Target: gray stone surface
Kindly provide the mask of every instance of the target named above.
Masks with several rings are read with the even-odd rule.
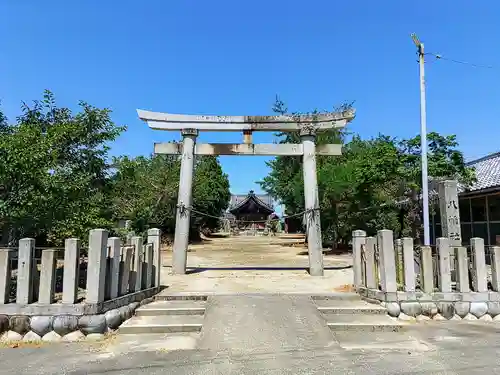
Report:
[[[455,310],[454,305],[452,302],[437,302],[436,304],[438,308],[438,311],[444,318],[449,319],[455,314]]]
[[[23,338],[22,341],[27,342],[34,342],[41,341],[41,336],[36,333],[32,331],[30,331],[26,333]]]
[[[62,337],[61,340],[65,342],[75,342],[80,341],[85,339],[85,335],[79,330],[75,331],[74,331],[67,334]]]
[[[421,313],[426,316],[432,317],[438,313],[438,309],[436,304],[432,302],[422,302],[420,303],[421,307]]]
[[[9,317],[5,315],[0,315],[0,334],[1,334],[9,329]]]
[[[88,315],[80,317],[78,321],[78,326],[81,331],[86,335],[93,333],[103,333],[107,332],[107,328],[106,321],[104,314],[99,315]]]
[[[500,302],[491,302],[491,301],[487,303],[488,305],[488,314],[494,317],[498,315],[500,315]]]
[[[77,316],[65,315],[61,315],[63,316],[58,316],[54,318],[53,323],[53,330],[60,335],[63,336],[68,333],[69,333],[78,329],[78,318]]]
[[[132,311],[129,306],[124,306],[119,308],[119,311],[122,318],[122,321],[124,321],[128,319],[132,316]]]
[[[47,333],[42,337],[42,341],[47,342],[57,342],[61,341],[61,336],[57,333],[55,331],[51,331]]]
[[[53,323],[54,317],[50,316],[32,316],[30,324],[31,330],[40,336],[44,336],[48,332],[52,331],[53,327]]]
[[[388,314],[393,317],[398,317],[401,311],[400,304],[396,302],[387,302],[385,308],[386,306],[387,312]]]
[[[488,312],[488,306],[486,302],[471,302],[470,309],[470,313],[476,317],[477,318],[479,318]]]
[[[122,322],[123,322],[122,317],[119,310],[118,309],[114,309],[109,311],[104,314],[106,322],[107,327],[111,329],[117,329]]]
[[[129,303],[128,306],[132,313],[142,304],[139,302],[131,302],[133,303]],[[153,301],[153,298],[148,298],[143,300],[144,301],[150,301],[146,303],[149,303]]]
[[[27,316],[11,316],[9,320],[9,329],[23,335],[29,331],[30,329],[30,318]]]
[[[458,315],[462,318],[464,318],[470,311],[470,302],[456,302],[454,303],[455,313]]]
[[[9,330],[9,331],[4,332],[0,337],[0,342],[20,341],[23,337],[24,336],[14,331]]]
[[[420,315],[422,311],[421,306],[419,302],[402,302],[400,303],[401,311],[405,314],[414,317]]]
[[[86,301],[89,303],[100,303],[104,301],[105,297],[106,260],[108,251],[107,250],[108,231],[104,229],[94,229],[90,231],[89,238],[87,271],[86,294]]]
[[[212,296],[207,302],[204,322],[201,337],[199,343],[199,348],[217,351],[222,350],[229,350],[233,352],[250,352],[260,350],[288,350],[297,349],[306,350],[313,347],[328,347],[336,344],[335,338],[311,299],[304,296],[274,295],[269,296],[255,295]]]
[[[75,238],[70,238],[65,240],[64,264],[63,283],[63,292],[62,303],[69,304],[75,303],[77,299],[79,266],[80,256],[80,240]]]

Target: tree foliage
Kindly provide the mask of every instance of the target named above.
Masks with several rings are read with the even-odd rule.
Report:
[[[333,130],[317,135],[317,144],[330,143],[344,143],[342,157],[317,156],[317,169],[321,219],[324,241],[347,242],[353,229],[364,229],[371,235],[384,228],[393,230],[399,235],[411,235],[418,239],[421,232],[421,185],[420,136],[409,139],[399,139],[382,135],[366,140],[354,134],[346,143],[348,135],[346,131]],[[268,163],[271,171],[260,183],[262,187],[285,205],[287,213],[301,212],[304,208],[302,165],[301,157],[278,157]],[[474,171],[465,165],[463,154],[457,149],[458,145],[455,135],[445,136],[433,132],[428,134],[428,170],[431,180],[438,180],[444,178],[456,178],[466,186],[474,181]],[[298,134],[294,133],[279,134],[281,143],[300,143]],[[277,113],[287,112],[283,103],[278,101],[274,108]]]
[[[57,107],[53,93],[46,91],[41,101],[35,101],[29,106],[23,103],[21,115],[11,124],[0,111],[0,233],[10,232],[8,236],[12,242],[22,237],[37,237],[37,244],[61,245],[65,238],[76,237],[86,240],[90,229],[103,227],[114,231],[119,220],[132,220],[132,228],[139,233],[154,225],[162,228],[167,232],[173,231],[175,221],[174,216],[177,203],[178,183],[180,161],[178,157],[164,156],[130,158],[125,156],[114,158],[113,163],[109,163],[108,146],[125,128],[112,123],[110,110],[96,108],[84,102],[79,102],[79,112],[73,113],[69,108]],[[217,216],[227,207],[230,197],[228,180],[215,157],[203,157],[196,160],[193,205],[195,210]],[[218,225],[218,221],[212,217],[194,214],[191,222],[194,234],[201,229],[212,230]]]

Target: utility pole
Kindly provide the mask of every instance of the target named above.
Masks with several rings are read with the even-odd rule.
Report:
[[[413,41],[416,46],[419,57],[420,85],[420,111],[421,133],[421,158],[422,180],[422,195],[423,215],[424,237],[424,245],[429,247],[430,243],[429,216],[428,171],[427,154],[427,139],[426,116],[425,76],[424,63],[424,44],[420,42],[417,36],[413,33],[411,36]]]

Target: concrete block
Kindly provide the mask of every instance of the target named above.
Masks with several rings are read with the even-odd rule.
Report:
[[[404,285],[405,291],[410,292],[414,292],[416,289],[416,279],[415,268],[414,253],[413,238],[406,237],[402,239],[402,252],[404,272]]]
[[[130,271],[132,264],[133,248],[129,246],[122,248],[122,260],[120,266],[120,285],[119,294],[122,295],[126,294],[129,290],[130,278]]]
[[[493,292],[489,292],[488,295],[488,300],[491,301],[500,301],[500,293],[495,291]]]
[[[154,279],[153,277],[154,286],[160,286],[161,263],[161,230],[156,228],[148,229],[148,238],[147,242],[153,245],[153,271]]]
[[[31,238],[24,238],[19,241],[18,267],[17,282],[16,303],[21,304],[29,304],[33,302],[33,261],[35,246],[35,240]]]
[[[80,246],[81,248],[80,240],[76,238],[70,238],[65,240],[64,261],[63,284],[63,290],[62,303],[67,304],[71,304],[76,303],[78,294],[79,273],[80,257]]]
[[[498,292],[500,292],[500,247],[498,246],[494,246],[492,247],[491,248],[491,269],[492,287],[493,291]]]
[[[439,290],[444,293],[448,293],[452,291],[451,278],[451,269],[450,254],[451,250],[450,243],[448,238],[441,237],[436,239],[438,255],[439,263]]]
[[[153,272],[153,257],[154,255],[153,244],[146,244],[145,247],[145,255],[143,271],[143,282],[142,289],[147,289],[152,287],[154,283],[153,281],[154,277]]]
[[[57,250],[51,249],[47,249],[42,251],[41,268],[40,278],[39,295],[39,304],[50,304],[54,302],[54,298],[56,273],[56,260]]]
[[[144,253],[143,240],[141,236],[135,236],[131,239],[131,243],[134,248],[133,267],[131,281],[131,291],[137,292],[141,290],[142,286],[142,265],[144,257]]]
[[[15,250],[11,249],[0,249],[0,304],[4,304],[9,303],[10,298],[11,278],[11,260],[14,254],[15,254]]]
[[[468,293],[461,293],[461,299],[462,301],[473,302],[485,302],[489,300],[489,293],[487,292],[470,292]]]
[[[427,293],[432,293],[434,290],[433,264],[432,259],[432,250],[430,246],[421,246],[421,278],[422,290]]]
[[[362,272],[363,264],[363,254],[365,250],[366,242],[366,232],[362,230],[356,230],[352,232],[353,265],[354,283],[355,286],[364,286],[365,284],[363,281],[363,270]]]
[[[472,257],[473,261],[472,270],[472,283],[474,291],[479,292],[488,292],[487,283],[487,272],[486,267],[485,256],[484,239],[475,237],[471,239],[471,247],[473,256]]]
[[[376,243],[376,237],[366,237],[365,256],[365,284],[367,288],[374,288],[372,289],[378,288],[377,277],[377,267],[375,259]]]
[[[385,295],[385,301],[388,302],[398,302],[398,296],[397,292],[386,292]]]
[[[106,267],[107,249],[108,231],[103,229],[95,229],[90,231],[89,238],[88,256],[86,302],[91,303],[100,303],[104,301],[105,297]]]
[[[377,237],[380,254],[380,268],[382,291],[392,293],[397,291],[396,271],[395,256],[393,233],[391,230],[381,230],[377,232]]]
[[[457,291],[464,293],[470,292],[469,283],[469,272],[468,265],[467,248],[459,246],[455,248],[456,273],[457,275]]]
[[[119,293],[119,277],[120,271],[121,249],[121,242],[120,238],[116,237],[112,237],[108,239],[109,255],[109,274],[107,278],[109,287],[109,295],[111,299],[118,297]]]

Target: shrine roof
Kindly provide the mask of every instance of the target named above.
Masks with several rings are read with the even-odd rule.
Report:
[[[262,195],[255,194],[252,190],[246,195],[232,195],[230,203],[228,209],[229,212],[234,212],[246,205],[251,199],[257,204],[265,209],[274,213],[274,209],[271,196],[262,194]]]
[[[475,191],[485,189],[490,189],[495,187],[500,186],[500,152],[497,152],[486,156],[466,163],[466,165],[475,169],[476,173],[476,182],[466,191]]]

